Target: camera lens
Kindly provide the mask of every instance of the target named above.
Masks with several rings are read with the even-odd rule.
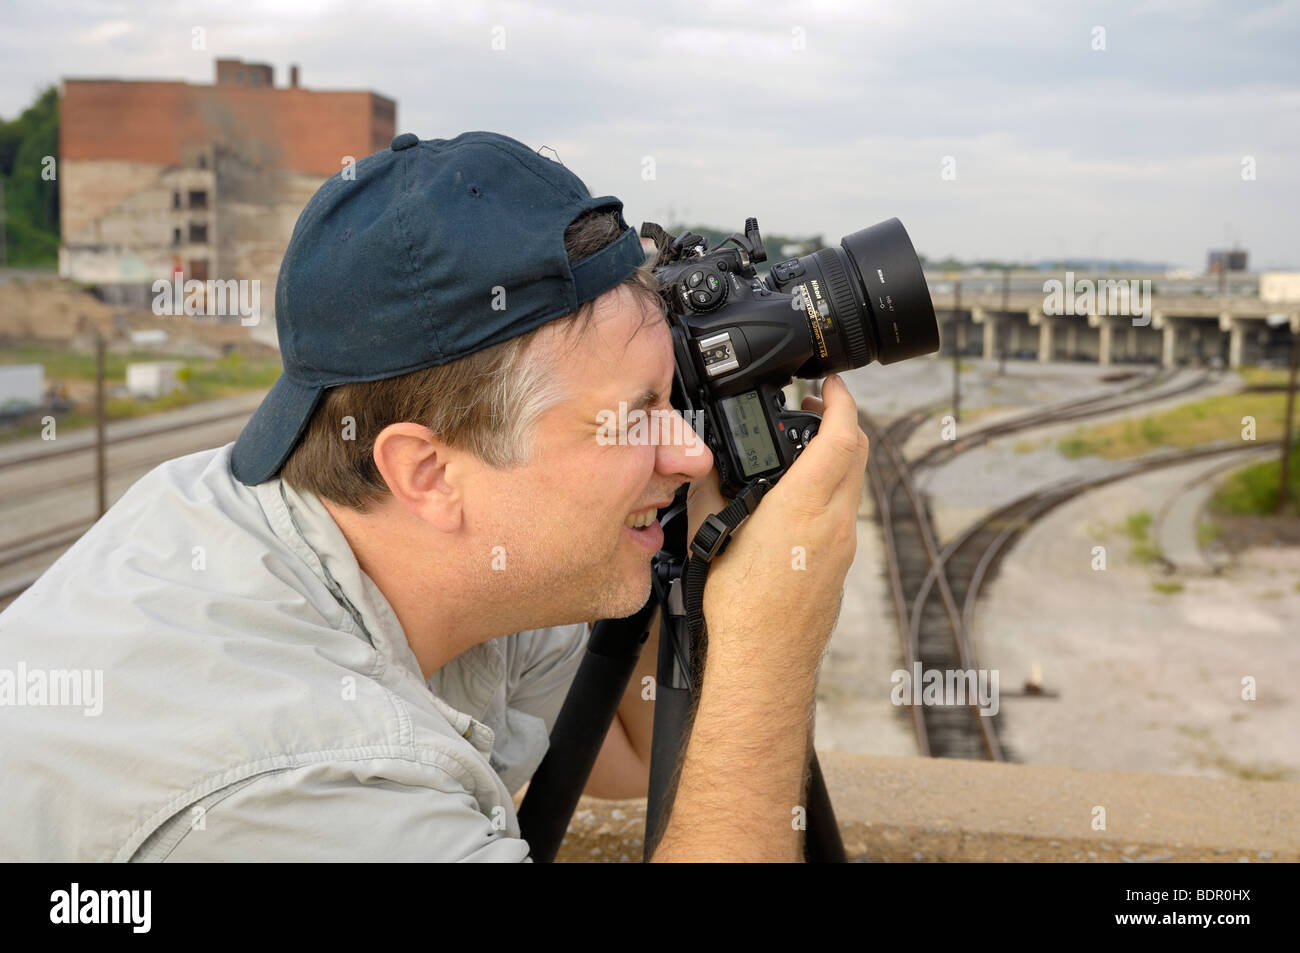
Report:
[[[939,333],[933,306],[918,257],[902,223],[896,217],[843,237],[840,248],[825,248],[798,259],[807,283],[816,278],[821,289],[811,289],[813,298],[821,298],[810,310],[810,331],[814,342],[813,358],[799,369],[797,377],[819,377],[875,362],[887,364],[939,350]]]

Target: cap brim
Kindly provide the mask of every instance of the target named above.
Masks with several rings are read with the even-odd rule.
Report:
[[[282,374],[248,421],[236,442],[232,451],[231,468],[234,475],[241,483],[251,486],[267,481],[278,473],[296,445],[325,389],[306,385],[293,380],[286,374]]]

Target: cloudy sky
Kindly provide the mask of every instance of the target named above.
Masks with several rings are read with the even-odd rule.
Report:
[[[622,197],[628,222],[684,220],[735,229],[751,214],[770,232],[839,236],[891,216],[901,217],[919,251],[932,256],[1050,259],[1098,255],[1201,268],[1206,249],[1234,241],[1251,251],[1251,268],[1300,267],[1300,2],[1121,0],[1117,2],[732,2],[725,0],[404,3],[267,0],[254,4],[6,0],[0,34],[0,116],[13,119],[40,86],[63,77],[158,78],[210,83],[217,55],[271,63],[282,86],[290,63],[300,64],[303,85],[319,89],[368,88],[398,101],[398,128],[431,139],[484,128],[552,149],[598,193]],[[207,49],[192,50],[193,28],[203,28]]]

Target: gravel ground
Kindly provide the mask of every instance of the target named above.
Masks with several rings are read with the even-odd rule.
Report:
[[[1294,680],[1300,668],[1300,550],[1292,547],[1247,550],[1219,576],[1166,574],[1158,564],[1135,560],[1131,539],[1118,528],[1130,513],[1152,511],[1201,463],[1149,474],[1082,495],[1035,524],[1012,549],[977,613],[974,634],[980,665],[999,669],[1004,688],[1019,687],[1035,662],[1041,667],[1045,689],[1059,693],[1055,699],[1005,697],[1002,703],[1003,737],[1019,761],[1087,769],[1133,770],[1229,777],[1300,780],[1300,693]],[[1106,548],[1106,570],[1091,569],[1093,546]],[[1255,678],[1256,701],[1242,700],[1243,678]]]
[[[1300,549],[1277,547],[1246,549],[1221,575],[1167,574],[1160,564],[1135,561],[1130,537],[1119,528],[1132,512],[1160,513],[1208,461],[1149,474],[1082,495],[1035,524],[1009,552],[997,577],[988,583],[974,631],[981,665],[1001,670],[1005,741],[1017,760],[1087,769],[1118,769],[1242,778],[1300,778],[1300,692],[1284,675],[1300,673]],[[818,703],[817,744],[820,749],[879,754],[916,753],[906,711],[890,704],[890,673],[901,664],[893,611],[883,571],[883,550],[868,498],[859,522],[859,553],[848,578],[843,609],[823,667]],[[922,477],[941,536],[948,537],[988,510],[1048,482],[1106,471],[1115,464],[1097,458],[1065,459],[1050,446],[1077,424],[1068,423],[999,441],[965,453]],[[1126,386],[1129,381],[1104,382],[1107,375],[1141,368],[1008,362],[1006,377],[995,377],[996,363],[975,360],[963,375],[962,407],[973,412],[969,427],[1053,403]],[[884,421],[913,407],[949,399],[952,362],[925,359],[849,371],[844,375],[863,409]],[[1054,700],[1016,697],[1034,662]],[[1181,398],[1144,404],[1140,413],[1233,388],[1236,377],[1225,375],[1212,386]],[[936,419],[908,442],[909,456],[940,438]],[[1090,567],[1093,545],[1105,545],[1109,567],[1102,573]],[[1255,677],[1257,700],[1242,701],[1242,678]],[[1027,440],[1040,446],[1017,452],[1014,446]],[[1154,584],[1182,586],[1180,591],[1162,592]]]

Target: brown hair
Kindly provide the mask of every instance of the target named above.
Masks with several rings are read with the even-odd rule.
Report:
[[[373,460],[374,439],[390,424],[411,420],[427,427],[450,446],[468,449],[483,462],[500,469],[524,464],[531,457],[534,426],[543,411],[566,397],[559,382],[557,360],[538,345],[540,332],[552,323],[445,364],[381,380],[345,384],[328,390],[315,410],[299,442],[283,466],[280,476],[288,484],[361,512],[390,492]],[[621,233],[617,214],[609,210],[592,210],[578,217],[565,231],[565,247],[570,263],[584,259],[614,241]],[[666,313],[653,272],[643,266],[624,282],[649,319],[662,319]],[[586,332],[595,307],[590,300],[572,314],[559,319],[565,331]],[[345,434],[345,417],[351,418],[354,433]]]

